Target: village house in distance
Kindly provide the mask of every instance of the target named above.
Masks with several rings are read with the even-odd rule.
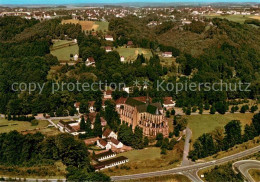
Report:
[[[133,129],[137,126],[141,127],[143,130],[143,135],[146,136],[150,136],[155,137],[158,133],[162,133],[164,136],[168,136],[168,128],[169,128],[167,119],[165,117],[164,111],[160,103],[151,103],[151,98],[141,97],[135,97],[133,98],[120,98],[117,102],[117,110],[120,115],[121,122],[125,122],[129,124],[130,125],[132,125]]]

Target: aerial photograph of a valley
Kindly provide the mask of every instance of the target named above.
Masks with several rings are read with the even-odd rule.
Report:
[[[0,181],[57,182],[209,182],[260,182],[260,0],[67,0],[0,0]]]

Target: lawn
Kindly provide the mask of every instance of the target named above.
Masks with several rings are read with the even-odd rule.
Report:
[[[219,114],[211,115],[194,115],[186,116],[188,120],[188,125],[189,127],[192,131],[192,137],[193,141],[203,134],[203,133],[207,133],[212,131],[217,127],[224,127],[229,121],[234,120],[240,120],[240,121],[242,125],[243,126],[250,123],[252,119],[254,114],[252,113],[244,113],[246,114],[239,113],[233,114],[229,113],[224,115]]]
[[[51,53],[52,55],[57,57],[59,61],[69,61],[71,59],[70,54],[76,55],[74,54],[79,54],[79,48],[77,44],[76,45],[72,45],[60,48],[61,49],[51,50]],[[60,40],[62,41],[58,41],[54,42],[53,48],[55,48],[55,47],[63,45],[71,42],[72,41]]]
[[[96,21],[95,24],[95,25],[99,25],[98,26],[96,29],[97,31],[101,31],[99,30],[103,31],[107,31],[108,30],[109,22],[100,21]]]
[[[1,118],[0,119],[0,125],[9,125],[7,126],[0,127],[0,133],[9,132],[15,130],[19,131],[18,132],[26,130],[32,130],[38,128],[44,128],[48,126],[49,124],[49,122],[47,121],[39,121],[39,124],[36,126],[31,126],[31,123],[27,121],[9,121],[5,119]]]
[[[125,57],[125,61],[132,61],[136,60],[136,59],[138,55],[139,54],[143,54],[146,59],[148,59],[153,56],[152,55],[151,51],[149,49],[137,48],[129,48],[121,47],[116,49],[120,55],[120,56],[124,56]]]
[[[191,180],[187,177],[183,175],[178,174],[174,174],[172,175],[159,176],[155,177],[147,178],[139,179],[131,180],[127,180],[124,182],[134,182],[132,181],[139,182],[159,182],[157,181],[164,182],[191,182]]]
[[[131,174],[148,172],[160,170],[168,169],[179,166],[181,162],[183,150],[184,142],[182,139],[174,148],[174,149],[170,151],[168,149],[166,155],[161,155],[160,152],[161,152],[160,148],[153,147],[149,147],[145,149],[128,151],[117,155],[118,156],[124,156],[128,158],[129,158],[129,162],[123,165],[116,167],[103,170],[101,171],[103,172],[110,176],[121,175],[126,175]]]
[[[260,181],[260,169],[251,169],[250,168],[249,173],[255,181]]]
[[[220,18],[225,19],[223,18],[230,20],[228,21],[232,21],[243,24],[245,20],[252,19],[250,18],[257,19],[259,18],[259,16],[245,15],[227,15],[211,14],[213,15],[208,15],[204,17],[211,18]]]

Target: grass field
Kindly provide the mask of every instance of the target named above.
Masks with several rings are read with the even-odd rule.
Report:
[[[101,21],[97,21],[96,20],[95,25],[98,25],[97,29],[95,30],[100,31],[100,30],[103,31],[107,31],[108,30],[109,22],[103,22],[105,21],[99,22]]]
[[[121,175],[133,174],[138,173],[148,172],[160,170],[167,169],[175,167],[179,165],[182,158],[182,154],[183,150],[184,142],[182,139],[174,148],[174,150],[168,151],[167,149],[167,154],[165,155],[161,155],[160,152],[161,152],[160,148],[153,147],[149,147],[145,149],[139,150],[134,150],[122,153],[117,155],[118,156],[124,156],[128,158],[129,158],[129,162],[124,165],[123,165],[113,168],[102,170],[102,172],[103,172],[110,176]]]
[[[164,182],[191,182],[191,180],[187,177],[183,175],[175,174],[171,175],[160,176],[148,178],[139,179],[131,180],[127,180],[124,182],[134,182],[132,181],[139,182],[159,182],[157,181]]]
[[[186,116],[188,120],[188,124],[189,128],[192,130],[192,137],[193,141],[203,134],[203,133],[207,133],[212,131],[217,127],[224,127],[229,121],[234,120],[240,120],[240,121],[242,125],[243,126],[250,123],[252,119],[254,114],[252,113],[247,113],[243,114],[241,113],[233,114],[229,113],[224,115],[219,114],[211,115],[194,115]]]
[[[82,28],[83,31],[90,30],[99,31],[99,30],[103,31],[107,31],[108,29],[109,22],[105,22],[93,21],[82,21],[73,19],[69,19],[67,20],[62,20],[61,24],[80,24]]]
[[[51,54],[57,57],[59,61],[64,60],[69,61],[70,59],[70,54],[76,55],[74,54],[79,54],[79,48],[77,44],[75,45],[69,46],[54,50],[51,50]],[[63,40],[59,40],[61,41],[55,41],[53,45],[53,48],[55,48],[55,47],[70,43],[72,41]]]
[[[172,57],[173,58],[168,58],[160,57],[160,62],[162,65],[163,66],[168,67],[172,67],[174,63],[175,65],[176,63],[176,58]]]
[[[258,19],[259,21],[260,17],[260,16],[244,15],[227,15],[211,14],[213,15],[208,15],[204,17],[211,18],[221,18],[225,19],[223,18],[230,20],[228,21],[232,21],[243,24],[245,20],[252,19],[252,18],[254,19]]]
[[[249,173],[252,177],[254,180],[259,182],[260,180],[260,169],[251,169],[250,168]]]
[[[31,126],[31,123],[26,121],[9,121],[5,119],[0,118],[0,125],[9,125],[7,126],[0,127],[0,133],[9,132],[15,130],[19,131],[18,132],[26,130],[32,130],[38,128],[43,128],[48,126],[49,124],[49,122],[47,121],[39,121],[39,124],[36,126]]]
[[[132,61],[136,60],[136,59],[138,55],[139,54],[143,54],[146,59],[149,59],[152,55],[151,51],[149,49],[137,48],[131,48],[119,47],[121,48],[117,48],[116,51],[118,51],[118,52],[120,56],[124,56],[125,57],[125,61]]]

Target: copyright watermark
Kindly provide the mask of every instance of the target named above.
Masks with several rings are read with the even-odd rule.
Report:
[[[203,83],[191,82],[186,81],[184,82],[175,82],[177,83],[156,80],[152,87],[158,91],[174,92],[177,94],[183,91],[193,91],[191,92],[199,91],[203,91],[207,92],[212,91],[219,92],[217,91],[240,92],[250,92],[251,83],[245,83],[241,82],[233,83],[227,83],[222,81],[211,83],[207,82]],[[59,82],[60,83],[53,82],[51,85],[51,93],[53,94],[60,91],[78,92],[99,91],[105,91],[109,89],[114,90],[125,90],[126,88],[135,87],[146,89],[149,87],[149,82],[145,80],[142,85],[140,81],[134,80],[132,86],[127,87],[125,83],[103,82],[102,81],[94,82],[89,83],[89,82]],[[37,92],[41,95],[46,87],[46,83],[34,83],[36,82],[28,83],[20,82],[20,83],[16,82],[11,85],[11,90],[15,92],[27,92],[30,94]],[[50,86],[47,87],[50,88]]]

